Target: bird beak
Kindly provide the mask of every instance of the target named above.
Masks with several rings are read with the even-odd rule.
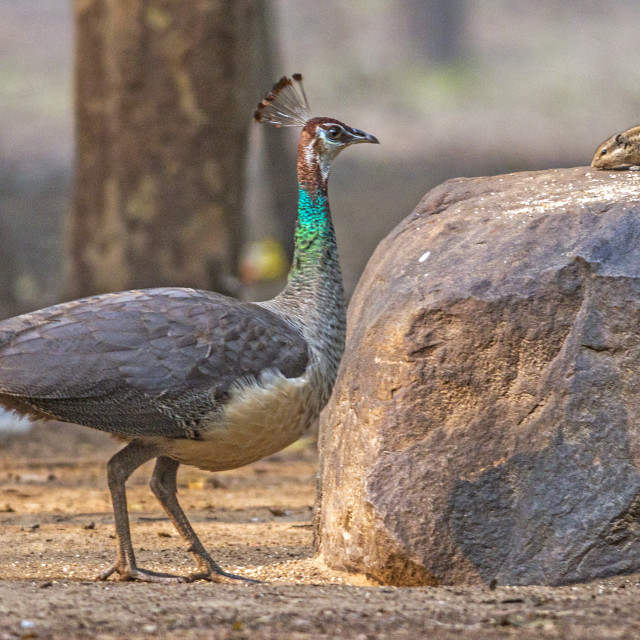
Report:
[[[352,138],[349,142],[349,144],[360,143],[370,143],[379,144],[378,139],[374,136],[365,132],[356,129],[352,129]]]

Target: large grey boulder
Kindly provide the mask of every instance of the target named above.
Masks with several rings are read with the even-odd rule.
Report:
[[[449,181],[428,193],[413,212],[378,246],[355,292],[349,310],[347,347],[334,393],[321,424],[321,466],[315,527],[316,549],[321,559],[333,568],[365,573],[381,582],[398,585],[479,583],[556,585],[640,570],[640,296],[640,174],[576,168]]]

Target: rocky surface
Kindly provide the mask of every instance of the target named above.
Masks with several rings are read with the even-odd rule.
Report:
[[[599,172],[585,167],[450,181],[429,192],[412,213],[377,247],[350,304],[347,348],[332,400],[321,425],[321,466],[316,521],[316,552],[332,568],[365,573],[385,584],[409,586],[464,583],[531,584],[559,585],[640,570],[640,277],[640,174],[628,172]]]

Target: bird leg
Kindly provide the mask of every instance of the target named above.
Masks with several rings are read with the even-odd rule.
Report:
[[[177,484],[176,479],[179,462],[165,456],[158,456],[150,485],[153,492],[176,528],[188,545],[188,549],[194,557],[200,571],[190,576],[189,581],[204,579],[216,582],[226,582],[225,578],[253,582],[259,581],[233,574],[225,571],[213,560],[204,547],[188,520],[177,499]]]
[[[105,580],[114,573],[119,574],[119,579],[123,581],[132,580],[161,583],[186,582],[186,578],[137,568],[130,533],[125,484],[132,472],[145,462],[156,456],[158,451],[154,448],[139,442],[134,441],[118,452],[109,460],[107,468],[108,485],[111,493],[115,520],[117,543],[118,544],[116,562],[99,576],[99,580]]]

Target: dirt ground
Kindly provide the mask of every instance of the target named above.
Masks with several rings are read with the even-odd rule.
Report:
[[[332,572],[313,560],[311,520],[316,462],[314,446],[299,446],[243,469],[213,475],[184,467],[179,476],[181,501],[193,525],[216,560],[231,571],[265,581],[260,584],[215,584],[204,582],[170,585],[94,581],[95,576],[114,559],[113,521],[105,479],[105,462],[117,446],[101,434],[60,425],[38,425],[31,433],[2,439],[0,448],[0,640],[19,638],[174,638],[178,639],[257,638],[534,638],[603,639],[640,637],[640,575],[622,577],[585,585],[558,588],[500,587],[387,588],[369,584],[361,577]],[[196,568],[177,534],[147,487],[152,466],[146,465],[130,479],[128,492],[134,544],[141,567],[185,575]]]

